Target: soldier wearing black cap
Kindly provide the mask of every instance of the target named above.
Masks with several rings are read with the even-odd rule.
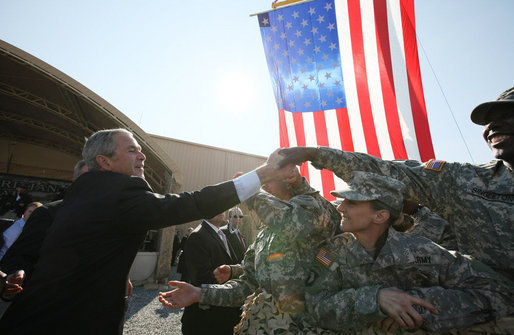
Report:
[[[280,154],[288,156],[280,163],[286,164],[293,162],[298,164],[308,160],[317,168],[330,170],[344,180],[348,180],[354,170],[368,171],[394,178],[405,183],[404,195],[407,200],[413,200],[428,207],[449,221],[456,238],[458,250],[465,254],[470,254],[499,272],[514,280],[514,118],[514,87],[503,93],[496,101],[487,102],[476,107],[471,114],[472,121],[485,126],[483,136],[497,160],[482,164],[451,163],[437,160],[431,160],[425,163],[413,161],[387,161],[362,153],[346,152],[325,147],[313,148],[291,148],[282,150]]]
[[[505,333],[503,322],[488,322],[514,313],[514,288],[507,279],[497,274],[481,263],[472,261],[458,253],[452,253],[425,238],[397,232],[390,228],[402,210],[404,184],[396,179],[368,172],[354,171],[346,189],[333,191],[332,195],[343,199],[337,208],[342,217],[340,228],[344,233],[328,240],[318,251],[310,277],[315,279],[306,290],[307,313],[314,318],[319,327],[345,333],[368,329],[370,334],[380,333],[380,329],[372,325],[377,322],[383,331],[395,332],[399,326],[403,329],[421,329],[432,332],[444,332],[471,326],[494,333]]]

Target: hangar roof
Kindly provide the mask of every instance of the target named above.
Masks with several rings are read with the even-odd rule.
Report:
[[[147,158],[145,165],[145,177],[156,192],[177,192],[180,188],[180,173],[175,163],[146,133],[120,111],[86,87],[50,65],[0,39],[0,140],[6,140],[26,143],[74,156],[79,160],[85,138],[99,129],[124,128],[132,132],[141,146]],[[35,172],[35,177],[41,177]]]

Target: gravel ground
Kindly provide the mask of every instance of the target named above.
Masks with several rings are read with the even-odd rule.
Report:
[[[166,307],[162,306],[158,299],[158,292],[170,290],[167,286],[163,285],[157,289],[146,289],[142,286],[134,287],[129,303],[128,309],[126,313],[126,318],[123,335],[181,335],[181,324],[180,319],[182,315],[182,310],[174,311]],[[179,275],[176,274],[176,265],[171,270],[169,279],[179,279]]]

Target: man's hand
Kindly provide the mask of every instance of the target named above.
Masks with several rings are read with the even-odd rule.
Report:
[[[395,321],[396,321],[401,328],[410,329],[417,329],[423,324],[423,319],[419,313],[411,306],[413,305],[418,305],[423,307],[435,314],[438,314],[437,309],[430,303],[422,299],[410,295],[396,288],[392,287],[388,288],[380,289],[378,295],[378,302],[381,310]]]
[[[222,265],[218,267],[213,271],[214,276],[220,285],[221,284],[222,284],[229,280],[231,276],[231,267],[228,265]]]
[[[1,293],[1,297],[3,300],[10,301],[18,294],[23,290],[22,285],[25,278],[25,274],[24,270],[19,270],[5,277],[4,288]]]
[[[278,163],[280,168],[290,164],[299,165],[307,161],[311,161],[315,159],[318,153],[317,148],[311,147],[294,147],[290,148],[281,149],[279,154],[285,157]]]
[[[280,149],[276,149],[268,158],[266,164],[258,168],[256,171],[259,177],[261,184],[263,185],[272,181],[282,181],[290,179],[294,177],[295,164],[283,164],[279,166],[278,162],[282,161],[282,157],[279,153]]]
[[[176,281],[170,281],[168,284],[173,287],[177,287],[177,289],[167,292],[159,292],[159,300],[163,305],[175,310],[180,308],[189,306],[200,301],[201,289],[184,282]]]

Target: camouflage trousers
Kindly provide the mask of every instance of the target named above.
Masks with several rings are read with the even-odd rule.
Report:
[[[403,330],[395,332],[394,335],[404,334],[415,335],[426,335],[430,334],[435,335],[503,335],[514,335],[514,316],[508,316],[497,320],[469,327],[441,332],[430,332],[422,330],[414,331],[409,331]],[[350,333],[353,335],[393,335],[393,333],[388,333],[374,326],[358,332]]]
[[[303,322],[301,329],[294,321],[291,314],[282,312],[277,308],[277,304],[272,295],[262,290],[258,290],[247,298],[241,310],[243,310],[240,323],[235,328],[234,334],[265,335],[335,335],[336,333],[310,326],[309,324]]]

